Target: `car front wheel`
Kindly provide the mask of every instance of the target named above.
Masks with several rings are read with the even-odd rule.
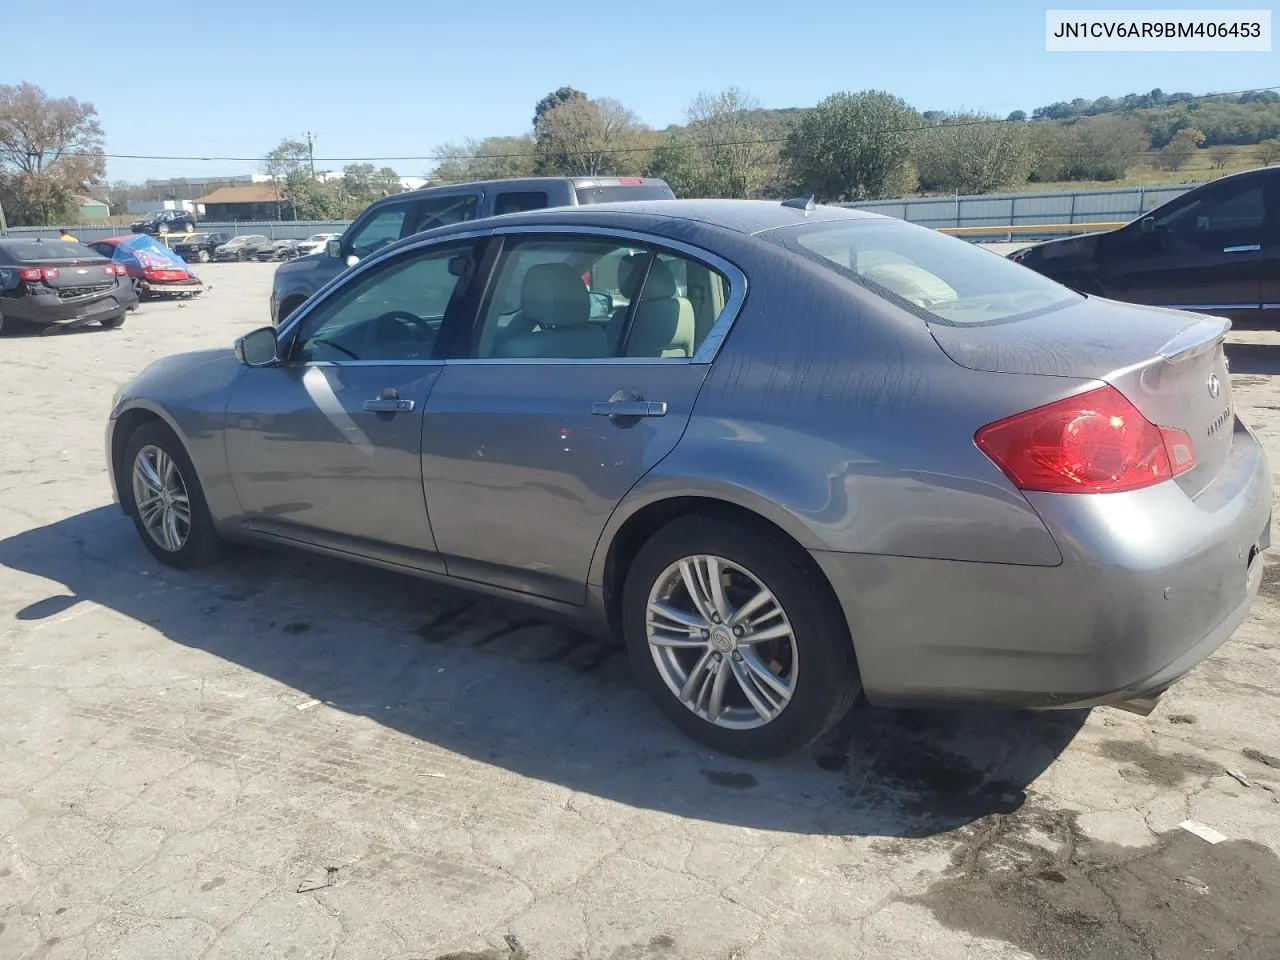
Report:
[[[860,689],[852,644],[841,609],[803,551],[780,534],[761,525],[694,515],[677,519],[653,535],[639,551],[627,575],[623,596],[623,630],[632,662],[642,684],[670,720],[691,737],[720,752],[753,759],[777,757],[802,747],[826,731],[848,710]]]
[[[214,562],[224,554],[225,547],[215,530],[195,469],[178,438],[167,425],[152,421],[139,426],[126,442],[121,491],[136,528],[148,551],[163,564],[180,569],[190,569]]]
[[[157,232],[160,234],[168,234],[170,231],[170,226],[166,223],[160,223],[157,228]]]
[[[208,250],[198,250],[197,257],[198,262],[203,263],[208,263],[210,260],[210,256]]]

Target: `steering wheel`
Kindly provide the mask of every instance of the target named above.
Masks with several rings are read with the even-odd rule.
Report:
[[[404,310],[392,310],[375,317],[368,322],[365,339],[366,348],[372,348],[383,342],[410,339],[428,346],[434,343],[435,333],[426,321],[416,315]],[[404,336],[406,330],[416,331],[420,336],[411,334],[408,338]],[[398,331],[400,336],[386,334],[392,331]]]

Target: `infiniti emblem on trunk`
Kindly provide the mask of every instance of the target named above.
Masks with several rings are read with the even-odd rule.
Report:
[[[1220,396],[1221,388],[1221,384],[1219,379],[1216,374],[1211,373],[1208,377],[1206,383],[1207,390],[1210,397],[1215,399]]]

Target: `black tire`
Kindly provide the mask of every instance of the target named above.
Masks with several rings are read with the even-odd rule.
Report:
[[[242,262],[246,262],[249,258],[247,252],[243,250],[237,251],[237,259]]]
[[[118,329],[125,323],[125,311],[113,316],[102,318],[99,322],[102,327],[106,329]]]
[[[184,233],[189,235],[195,232],[195,228],[193,223],[189,222],[184,224]]]
[[[160,223],[157,227],[157,233],[162,235],[166,235],[170,233],[171,229],[167,223]]]
[[[842,610],[808,557],[794,543],[771,528],[730,517],[686,515],[658,530],[640,549],[629,569],[623,591],[622,626],[630,658],[640,684],[669,719],[687,735],[716,751],[749,759],[768,759],[794,752],[823,734],[848,711],[861,689],[852,642]],[[673,563],[695,555],[713,555],[742,567],[773,593],[790,623],[798,663],[791,698],[772,720],[751,729],[728,729],[696,715],[668,686],[656,664],[647,637],[646,626],[650,591]]]
[[[208,263],[210,260],[210,253],[206,250],[202,249],[197,252],[197,261],[201,263]]]
[[[124,457],[120,467],[120,495],[144,545],[157,560],[170,567],[185,570],[207,565],[222,559],[227,551],[226,545],[217,534],[195,469],[181,442],[168,426],[158,421],[149,421],[136,428],[124,444]],[[156,541],[148,531],[140,515],[135,496],[133,481],[134,466],[141,450],[148,447],[158,448],[172,460],[186,490],[190,511],[190,520],[185,539],[178,550],[167,549]]]

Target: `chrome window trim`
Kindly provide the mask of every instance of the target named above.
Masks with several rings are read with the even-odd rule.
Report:
[[[709,365],[714,361],[724,340],[741,310],[747,294],[747,279],[745,273],[734,264],[702,248],[663,236],[630,229],[621,229],[589,225],[571,226],[560,224],[522,224],[495,228],[490,232],[496,237],[535,235],[597,236],[606,239],[631,240],[638,244],[682,254],[719,272],[728,283],[729,293],[723,309],[692,357],[651,358],[635,357],[563,358],[460,358],[445,360],[446,365],[575,365],[608,363],[621,365],[652,364],[673,365],[684,364]]]

